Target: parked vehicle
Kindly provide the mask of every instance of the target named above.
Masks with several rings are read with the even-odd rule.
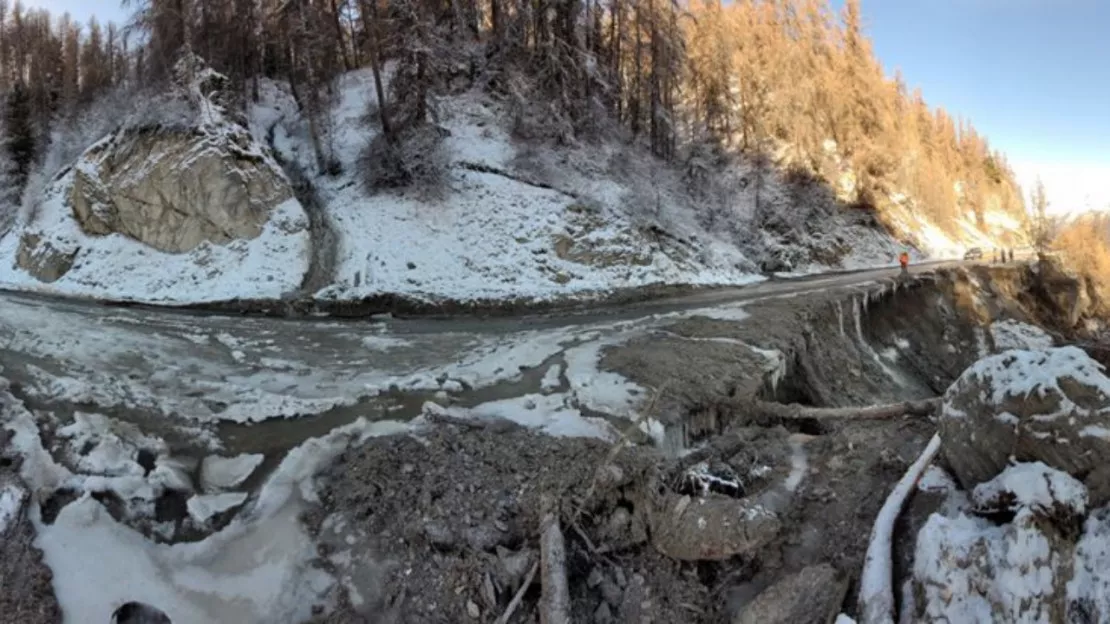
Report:
[[[981,260],[983,257],[983,252],[981,248],[977,247],[972,248],[968,249],[964,256],[964,260]]]

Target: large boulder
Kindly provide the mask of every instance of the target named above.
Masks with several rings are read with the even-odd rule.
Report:
[[[177,65],[178,83],[170,99],[191,112],[192,118],[176,124],[146,123],[126,128],[88,148],[74,166],[74,182],[67,195],[74,215],[82,230],[89,235],[122,234],[164,252],[178,253],[190,251],[205,241],[217,244],[258,237],[268,219],[271,209],[293,196],[292,188],[279,167],[252,138],[249,131],[224,107],[220,92],[227,79],[205,67],[198,58],[189,55]]]
[[[28,232],[21,236],[16,257],[16,265],[23,269],[40,281],[47,283],[56,281],[66,274],[73,265],[76,255],[81,248],[61,249],[49,241],[43,241],[39,234]]]
[[[824,563],[807,567],[796,573],[787,576],[769,587],[732,618],[732,624],[827,624],[836,618],[848,588],[848,578],[830,565]]]
[[[280,171],[253,146],[246,129],[225,133],[179,130],[128,130],[90,148],[80,159],[69,196],[74,216],[85,233],[93,235],[122,234],[165,252],[188,252],[206,240],[221,245],[236,239],[257,238],[274,207],[292,197],[292,189]]]
[[[1110,380],[1103,373],[1103,367],[1078,348],[1065,347],[1041,350],[1013,350],[982,359],[967,369],[946,392],[939,427],[944,455],[960,483],[969,491],[1001,473],[1011,461],[1038,461],[1082,479],[1110,456]]]
[[[1097,584],[1077,588],[1072,581],[1076,570],[1097,562],[1088,557],[1074,557],[1079,526],[1075,520],[1086,510],[1087,496],[1082,485],[1070,476],[1038,463],[1015,465],[974,491],[971,498],[977,509],[996,513],[1006,511],[1013,514],[1013,520],[999,525],[987,519],[962,513],[950,516],[935,512],[918,534],[914,562],[915,622],[997,622],[1001,623],[1106,621],[1101,618],[1075,618],[1086,605],[1100,605],[1107,601]],[[1106,611],[1087,609],[1092,616]]]

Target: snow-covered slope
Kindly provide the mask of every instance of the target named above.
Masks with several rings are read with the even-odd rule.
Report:
[[[65,200],[65,191],[72,182],[71,173],[64,176],[46,191],[38,215],[32,224],[25,224],[0,240],[0,287],[79,297],[172,304],[227,300],[237,298],[276,299],[297,288],[306,270],[309,251],[308,223],[302,208],[294,199],[276,207],[261,235],[252,240],[237,240],[227,245],[203,244],[190,252],[181,254],[163,253],[121,234],[90,236],[82,232]],[[35,232],[62,254],[73,254],[73,266],[55,282],[44,283],[16,264],[22,235]]]
[[[321,299],[355,299],[388,293],[435,300],[524,299],[541,300],[659,284],[739,284],[757,280],[753,265],[734,247],[689,227],[669,229],[673,236],[688,240],[656,240],[643,222],[635,222],[624,208],[629,189],[607,179],[602,171],[582,173],[580,167],[566,166],[554,184],[518,167],[521,153],[503,126],[498,106],[473,92],[440,104],[441,125],[448,133],[441,147],[446,164],[445,187],[432,192],[367,192],[360,177],[360,155],[376,131],[366,119],[374,97],[369,73],[356,71],[343,77],[334,111],[334,126],[329,138],[343,173],[335,177],[311,176],[340,243],[333,285],[317,293]],[[312,172],[315,164],[306,124],[297,114],[292,98],[274,83],[267,83],[262,101],[250,110],[256,138],[273,137],[273,145],[284,160],[297,163],[303,171]],[[608,157],[601,148],[588,156],[603,160]]]
[[[109,299],[179,304],[234,299],[314,298],[325,301],[359,300],[388,295],[424,301],[546,301],[597,296],[622,290],[664,285],[737,285],[762,279],[761,273],[802,273],[896,265],[899,252],[909,250],[914,259],[958,257],[969,247],[996,247],[996,239],[965,222],[956,236],[907,209],[890,214],[884,229],[871,212],[845,209],[833,192],[819,184],[789,181],[787,174],[740,159],[693,154],[683,163],[660,163],[638,145],[616,136],[600,143],[563,145],[515,136],[513,108],[474,88],[437,99],[431,104],[437,129],[444,135],[434,160],[442,163],[441,182],[431,188],[367,191],[363,152],[376,137],[375,98],[370,72],[363,70],[342,75],[326,123],[320,124],[321,144],[338,166],[334,175],[319,174],[308,123],[284,85],[263,80],[260,100],[249,105],[247,120],[261,159],[273,163],[263,146],[268,144],[295,183],[299,196],[274,208],[259,237],[203,244],[183,253],[164,253],[121,233],[92,236],[69,200],[76,173],[62,173],[28,204],[35,206],[0,239],[0,287]],[[1006,215],[988,215],[988,225],[1001,232],[1018,228]],[[35,262],[63,266],[62,275],[26,268]],[[210,100],[200,97],[203,116],[221,112]]]
[[[37,195],[29,198],[15,225],[0,238],[0,287],[115,300],[179,304],[240,298],[275,299],[296,293],[308,269],[311,251],[309,221],[279,166],[219,101],[228,81],[195,57],[184,57],[178,66],[184,76],[171,90],[148,104],[166,111],[151,119],[150,113],[128,113],[111,133],[81,151],[78,157],[57,173],[45,169],[40,175],[52,177]],[[56,142],[53,151],[65,150]]]

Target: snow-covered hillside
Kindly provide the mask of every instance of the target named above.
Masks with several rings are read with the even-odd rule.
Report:
[[[503,110],[484,97],[471,93],[439,103],[440,124],[448,132],[441,147],[446,165],[444,188],[422,191],[367,193],[362,182],[360,156],[375,134],[375,124],[366,120],[374,99],[371,75],[364,70],[344,76],[334,110],[334,127],[328,138],[343,173],[335,177],[312,176],[339,244],[333,284],[317,294],[323,299],[355,299],[389,293],[428,299],[545,299],[660,284],[718,285],[747,283],[758,279],[754,265],[735,247],[688,223],[669,223],[663,237],[653,232],[650,221],[634,219],[627,208],[636,191],[606,175],[611,162],[621,156],[606,147],[579,148],[560,154],[531,151],[516,145],[505,126]],[[251,108],[250,117],[256,139],[272,137],[273,147],[283,159],[310,173],[316,168],[306,122],[297,114],[293,98],[276,83],[265,83],[262,101]],[[547,159],[564,158],[555,171],[548,171]]]
[[[769,166],[757,167],[741,159],[690,158],[677,165],[658,162],[635,144],[624,140],[557,145],[516,135],[512,107],[474,89],[442,97],[431,106],[442,139],[434,160],[443,164],[439,183],[432,187],[370,191],[364,183],[364,152],[376,135],[374,88],[369,70],[343,75],[321,133],[322,145],[338,166],[333,176],[319,173],[308,124],[284,84],[262,81],[260,100],[249,107],[246,151],[274,170],[267,144],[285,169],[298,196],[273,207],[257,235],[202,241],[196,248],[160,250],[129,234],[168,226],[153,222],[123,231],[98,231],[74,205],[75,185],[98,156],[93,148],[51,181],[38,196],[25,198],[23,216],[0,240],[0,287],[106,299],[178,304],[237,299],[275,300],[292,298],[343,301],[390,295],[425,301],[544,301],[600,296],[622,290],[665,285],[737,285],[759,280],[767,273],[801,273],[895,265],[899,252],[909,250],[915,259],[959,257],[967,247],[996,247],[996,239],[965,222],[954,236],[907,208],[888,217],[893,236],[868,211],[844,209],[832,192],[813,182],[799,184]],[[219,124],[234,125],[198,88],[190,90],[205,120],[215,112]],[[988,213],[988,225],[1002,233],[1020,228],[1011,218]],[[240,138],[219,157],[233,160]]]

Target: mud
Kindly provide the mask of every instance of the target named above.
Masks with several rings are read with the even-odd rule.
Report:
[[[348,551],[325,552],[325,560],[348,585],[343,591],[341,613],[321,618],[319,622],[491,622],[502,614],[538,556],[537,535],[545,497],[556,499],[567,545],[567,565],[572,601],[572,622],[613,621],[605,617],[664,623],[684,621],[714,608],[694,569],[664,558],[647,546],[647,532],[633,504],[616,492],[604,498],[591,493],[595,472],[611,453],[611,446],[594,440],[543,438],[514,426],[500,433],[441,427],[421,435],[378,439],[345,453],[323,479],[322,508],[339,515],[329,518],[319,511],[307,521],[319,535],[344,526],[330,541]],[[656,458],[651,450],[632,448],[621,453],[621,466],[628,471],[647,470]],[[535,622],[539,587],[525,588],[524,600],[511,622]],[[356,564],[369,558],[381,572],[369,575]],[[385,582],[379,586],[356,583],[359,577]]]
[[[567,568],[575,622],[730,622],[764,588],[786,575],[814,565],[830,566],[853,595],[870,527],[889,489],[916,457],[932,432],[928,422],[907,421],[892,423],[856,423],[816,437],[792,435],[780,427],[734,430],[744,441],[739,450],[711,463],[744,485],[740,491],[684,493],[677,479],[685,464],[653,449],[633,447],[615,453],[611,445],[588,439],[543,438],[514,426],[498,432],[443,426],[415,436],[381,438],[346,452],[322,478],[321,508],[305,519],[324,544],[320,563],[343,580],[339,612],[318,622],[491,622],[501,616],[538,552],[540,515],[544,499],[557,500],[568,552]],[[684,561],[660,553],[675,546],[661,543],[658,501],[684,498],[692,510],[714,503],[740,504],[743,498],[779,502],[782,525],[773,539],[732,557]],[[523,602],[510,622],[536,622],[539,585],[524,589]],[[612,483],[603,476],[614,468],[623,477]],[[700,539],[714,540],[707,528]]]

